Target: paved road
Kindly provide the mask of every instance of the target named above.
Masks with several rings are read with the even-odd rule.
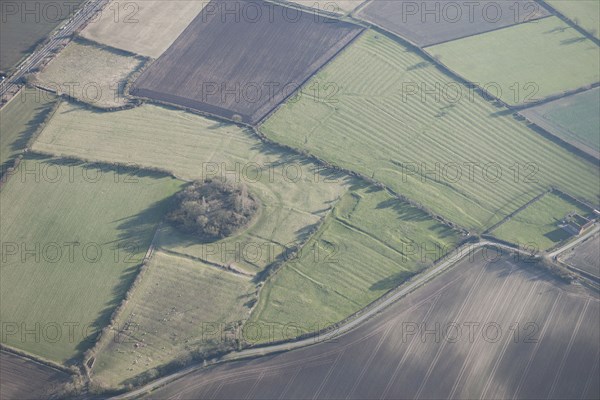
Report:
[[[71,40],[70,35],[75,32],[101,9],[110,0],[90,0],[83,5],[67,23],[63,25],[63,29],[55,31],[46,44],[31,55],[20,64],[17,70],[0,84],[0,98],[4,98],[8,94],[14,91],[19,87],[18,83],[21,78],[30,71],[41,65],[44,59],[54,51]]]
[[[489,241],[483,241],[476,243],[470,243],[454,251],[445,259],[437,265],[406,285],[401,286],[384,300],[369,308],[365,309],[362,314],[340,326],[335,330],[325,333],[316,338],[309,338],[297,341],[260,348],[252,348],[228,354],[221,358],[218,362],[230,361],[259,356],[295,349],[326,341],[344,334],[353,329],[398,300],[433,278],[475,250],[485,246],[493,246],[511,252],[516,252],[527,256],[531,256],[530,252],[525,251]],[[133,391],[113,397],[112,400],[132,399],[164,385],[172,381],[206,367],[201,364],[191,366],[173,374],[161,378]]]

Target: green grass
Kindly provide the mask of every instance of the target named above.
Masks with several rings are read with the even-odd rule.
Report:
[[[72,96],[80,100],[99,107],[112,107],[124,105],[128,100],[122,95],[126,79],[144,62],[140,59],[125,55],[118,51],[107,50],[93,44],[82,42],[71,42],[36,76],[41,84]]]
[[[0,110],[0,177],[7,167],[12,167],[14,159],[23,151],[31,137],[36,131],[41,123],[46,117],[51,110],[56,98],[50,94],[35,93],[26,89],[25,93],[21,92],[15,96],[4,106]]]
[[[170,231],[160,236],[160,244],[171,251],[194,256],[223,265],[234,263],[237,267],[250,273],[257,273],[280,256],[287,246],[302,240],[306,233],[348,188],[348,177],[330,174],[302,158],[263,144],[249,132],[235,125],[222,123],[186,112],[150,105],[112,113],[95,112],[64,102],[33,146],[36,150],[100,161],[133,163],[140,166],[163,168],[186,180],[206,177],[225,178],[246,183],[251,191],[261,199],[262,207],[259,217],[251,227],[237,235],[217,243],[220,251],[213,255],[206,255],[213,252],[192,238]],[[236,244],[250,252],[256,245],[265,250],[260,257],[235,251]],[[275,253],[268,253],[267,248],[272,248]]]
[[[555,144],[548,141],[516,120],[504,108],[498,108],[476,95],[470,98],[468,89],[459,85],[421,57],[388,37],[369,30],[351,45],[303,87],[301,98],[287,102],[259,128],[269,138],[312,153],[335,164],[371,177],[450,220],[473,230],[482,231],[498,222],[505,216],[552,186],[595,204],[599,202],[599,170],[594,164],[584,161]],[[446,96],[429,94],[423,100],[420,92],[409,96],[410,90],[425,83],[428,90],[448,83],[462,89],[462,101],[453,101]],[[407,163],[432,170],[437,162],[441,169],[448,166],[447,175],[427,176],[411,174]],[[492,168],[488,177],[484,176],[482,167],[477,167],[473,175],[469,176],[469,161],[483,166],[498,163],[503,175],[495,180]],[[452,173],[452,166],[458,163],[463,174],[457,179]],[[332,87],[325,91],[325,84],[333,84],[338,91],[331,97]],[[316,87],[321,88],[320,98],[315,97]],[[515,163],[519,163],[519,174],[515,173]]]
[[[248,323],[244,328],[250,338],[256,333],[256,326],[261,328],[262,334],[261,341],[279,340],[326,327],[361,309],[385,293],[394,288],[454,247],[459,238],[457,234],[444,225],[438,223],[422,212],[391,197],[384,191],[357,190],[348,194],[340,201],[319,231],[303,249],[298,258],[291,260],[266,283],[260,294],[259,302]]]
[[[547,3],[554,8],[596,37],[600,39],[600,2],[597,0],[546,0]]]
[[[216,348],[223,333],[248,316],[251,300],[256,298],[254,285],[249,278],[222,271],[197,261],[157,252],[153,256],[125,307],[100,348],[93,369],[93,382],[108,387],[113,387],[131,382],[140,374],[195,352]],[[123,340],[113,340],[116,336]]]
[[[515,105],[557,94],[598,82],[600,78],[600,47],[573,29],[555,16],[542,19],[429,47],[427,51],[449,68],[472,82],[478,83],[483,86],[493,82],[502,92],[490,87],[490,92],[498,96],[508,104]]]
[[[2,1],[2,20],[0,24],[0,70],[7,71],[14,67],[24,57],[30,54],[38,43],[42,41],[66,18],[70,7],[77,3],[82,3],[82,0],[76,0],[63,3],[59,2],[42,2],[31,0],[25,0],[18,2]],[[58,8],[61,13],[60,17],[56,12]]]
[[[560,132],[565,132],[564,139],[578,142],[600,153],[600,115],[597,113],[600,108],[600,89],[597,88],[586,92],[575,95],[572,101],[567,103],[558,104],[554,107],[544,106],[543,117],[554,124],[561,128]]]
[[[160,177],[147,173],[132,175],[104,168],[99,176],[99,168],[53,160],[27,157],[21,163],[17,173],[10,178],[0,192],[1,214],[0,241],[3,247],[0,288],[0,319],[3,325],[6,344],[60,363],[71,361],[93,344],[93,334],[107,323],[114,308],[118,305],[136,274],[154,233],[158,221],[163,217],[171,195],[179,189],[181,183],[169,177]],[[16,335],[6,335],[6,324],[17,324]],[[34,330],[37,323],[39,327],[39,334],[20,335],[26,330]],[[69,335],[69,323],[76,323],[73,334]],[[57,336],[57,325],[62,335]]]
[[[585,216],[589,214],[590,210],[581,206],[569,199],[554,193],[550,193],[543,196],[542,198],[520,212],[491,232],[492,234],[500,239],[517,244],[529,244],[533,243],[541,250],[545,250],[550,248],[571,236],[568,232],[558,226],[567,214],[571,212],[576,212],[581,215]]]

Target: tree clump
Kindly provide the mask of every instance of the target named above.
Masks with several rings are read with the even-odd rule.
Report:
[[[236,185],[218,180],[207,179],[203,181],[195,181],[175,196],[175,207],[167,216],[167,220],[182,232],[196,236],[203,241],[214,241],[229,236],[249,224],[259,207],[259,200],[252,195],[244,184]]]

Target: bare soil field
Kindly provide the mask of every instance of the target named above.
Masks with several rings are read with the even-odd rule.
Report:
[[[372,23],[401,36],[417,46],[422,47],[477,34],[550,15],[548,11],[539,4],[529,0],[505,1],[496,2],[492,1],[464,2],[445,0],[433,2],[424,0],[417,1],[399,0],[373,0],[357,13],[357,17]]]
[[[257,122],[295,91],[303,82],[361,32],[362,28],[347,23],[262,1],[254,2],[215,0],[208,4],[169,49],[139,77],[132,88],[132,94],[195,109],[204,112],[253,124]]]
[[[130,2],[113,1],[105,7],[97,20],[91,22],[82,32],[82,36],[100,43],[148,57],[157,58],[168,48],[209,1],[203,0],[179,0],[175,1],[153,0]]]
[[[600,88],[593,89],[520,111],[520,114],[532,122],[554,135],[586,153],[600,159],[600,116],[597,111],[600,107]]]
[[[22,400],[47,398],[59,385],[67,380],[69,375],[60,371],[5,351],[0,351],[0,397],[4,400]]]
[[[581,244],[571,249],[560,255],[562,261],[571,266],[600,278],[600,234],[586,240]]]
[[[598,335],[600,304],[596,295],[584,289],[559,283],[531,264],[520,262],[506,254],[494,261],[497,251],[490,249],[475,253],[429,283],[391,306],[369,322],[335,340],[297,350],[252,360],[225,364],[193,373],[148,395],[152,399],[182,398],[225,399],[321,398],[371,399],[429,398],[520,398],[524,399],[567,398],[597,398],[600,394]]]
[[[79,100],[100,107],[115,107],[125,105],[129,101],[124,95],[124,88],[127,78],[144,62],[141,58],[129,56],[120,51],[109,50],[93,44],[81,42],[72,42],[37,75],[38,83],[52,90],[66,94]]]

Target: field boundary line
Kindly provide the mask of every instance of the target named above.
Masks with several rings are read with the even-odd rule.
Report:
[[[435,213],[422,204],[413,200],[412,199],[397,192],[385,184],[362,173],[357,172],[344,167],[340,167],[332,164],[308,151],[278,142],[268,138],[265,134],[260,131],[260,127],[252,128],[254,133],[259,139],[264,144],[275,146],[279,148],[307,158],[308,160],[329,170],[338,172],[351,177],[356,178],[367,184],[387,191],[392,197],[420,210],[433,219],[446,226],[463,234],[463,236],[469,236],[470,232],[468,229],[448,220],[442,216]]]
[[[367,31],[364,26],[350,22],[339,20],[341,22],[345,22],[353,25],[357,27],[357,32],[346,44],[336,51],[318,68],[312,73],[307,76],[303,81],[299,83],[296,89],[278,103],[274,105],[271,109],[258,120],[254,124],[250,124],[250,126],[257,128],[261,125],[283,106],[291,98],[301,91],[304,86],[314,77],[333,62],[337,57]]]
[[[562,92],[547,96],[541,99],[517,105],[508,107],[520,114],[521,111],[526,111],[532,108],[539,106],[568,97],[572,96],[592,90],[600,86],[600,82],[595,82],[590,84],[584,85],[574,89],[566,90]]]
[[[136,275],[126,292],[125,292],[121,301],[113,310],[110,316],[109,322],[99,331],[98,336],[94,344],[87,349],[81,357],[82,367],[89,382],[91,380],[92,368],[96,359],[96,355],[100,350],[106,341],[111,332],[114,332],[114,328],[116,320],[123,312],[130,299],[139,286],[144,276],[149,268],[149,263],[154,253],[155,241],[157,238],[159,229],[164,221],[160,220],[157,224],[154,234],[143,259],[139,267]]]
[[[503,26],[498,27],[488,30],[482,32],[478,32],[452,39],[445,40],[432,44],[428,44],[422,47],[424,49],[431,47],[473,37],[495,32],[528,23],[536,22],[553,16],[550,10],[546,10],[548,11],[548,15],[541,16],[518,22]]]
[[[42,133],[48,123],[53,117],[62,103],[62,99],[59,95],[54,103],[50,107],[43,119],[39,123],[28,139],[23,149],[12,159],[13,163],[12,167],[2,168],[5,166],[0,166],[1,170],[0,177],[0,190],[8,181],[12,175],[7,173],[12,172],[18,168],[22,159],[27,153],[31,152],[31,148],[33,144]],[[9,102],[16,98],[18,93],[28,85],[24,85],[19,90],[9,101]],[[10,160],[6,161],[10,163]]]
[[[554,124],[550,120],[546,119],[539,108],[553,105],[549,104],[555,102],[554,107],[560,106],[561,101],[598,90],[600,86],[600,81],[591,88],[566,96],[527,108],[518,111],[519,116],[527,121],[531,129],[546,137],[571,152],[595,163],[600,162],[600,151],[597,151],[575,137],[566,127]]]
[[[541,99],[518,105],[510,105],[490,92],[485,90],[480,86],[470,81],[457,72],[450,68],[426,49],[437,45],[454,41],[520,25],[529,22],[537,21],[554,16],[550,11],[549,15],[523,22],[493,29],[493,30],[470,35],[456,39],[425,46],[420,46],[408,39],[378,24],[355,17],[355,23],[362,26],[384,35],[409,49],[414,51],[426,61],[433,63],[445,75],[470,89],[472,89],[486,101],[499,104],[514,114],[520,111],[540,105],[569,96],[577,94],[594,88],[600,86],[600,82],[596,82],[573,89],[549,95]],[[600,45],[598,40],[593,40],[596,44]]]
[[[549,4],[544,0],[534,0],[549,10],[552,14],[560,19],[576,30],[580,33],[596,43],[596,45],[600,46],[600,40],[593,35],[584,28],[577,24],[572,20],[553,6]]]
[[[501,220],[489,228],[485,230],[482,234],[489,234],[502,225],[508,222],[515,216],[519,213],[540,200],[548,194],[553,192],[552,188],[544,191],[530,200],[526,203],[509,214]]]
[[[522,254],[531,257],[529,252],[502,244],[485,240],[478,242],[467,242],[455,249],[456,253],[445,257],[435,266],[425,271],[414,279],[405,282],[389,292],[355,314],[336,325],[317,333],[313,333],[308,337],[293,341],[289,341],[261,347],[251,347],[240,351],[228,353],[223,356],[208,363],[197,363],[172,374],[163,377],[132,391],[111,397],[112,400],[133,399],[179,379],[184,376],[211,366],[218,365],[228,362],[255,358],[271,354],[275,354],[324,342],[348,333],[372,318],[386,308],[452,267],[464,258],[473,254],[475,250],[487,247],[496,247],[512,253]],[[464,248],[471,248],[467,253]],[[533,258],[540,259],[537,255]]]
[[[4,352],[13,355],[17,357],[52,369],[57,371],[71,375],[73,375],[76,373],[71,369],[58,363],[34,354],[28,352],[23,350],[18,349],[8,345],[1,343],[0,346],[0,353]]]
[[[238,276],[242,276],[250,278],[253,278],[255,275],[249,273],[244,271],[244,272],[239,269],[229,268],[223,265],[191,255],[182,253],[168,249],[164,248],[160,246],[155,246],[153,250],[156,252],[160,252],[173,257],[185,259],[192,261],[199,262],[205,264],[210,267],[217,269],[222,272],[226,272]]]

